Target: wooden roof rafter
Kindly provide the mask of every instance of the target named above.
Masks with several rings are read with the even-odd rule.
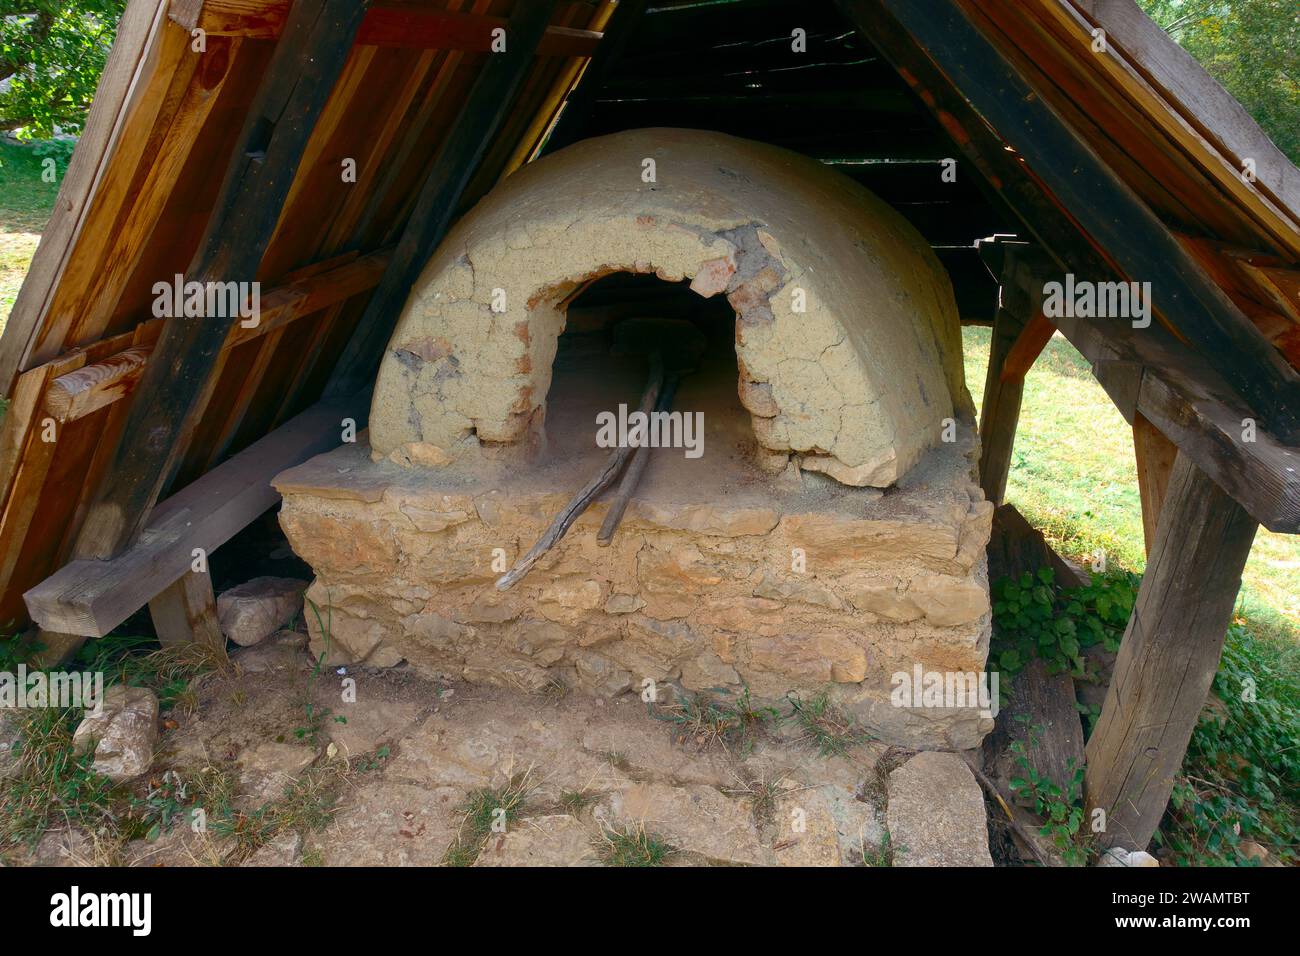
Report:
[[[506,28],[507,18],[465,11],[442,9],[431,0],[372,0],[359,28],[355,42],[360,45],[488,52],[493,41],[492,30]],[[258,40],[274,40],[281,36],[292,0],[171,0],[168,13],[170,19],[188,31],[202,29],[210,36],[227,36]],[[600,32],[556,25],[549,25],[538,48],[538,55],[585,58],[595,51],[601,39]]]
[[[1174,234],[1014,67],[1005,54],[966,13],[964,0],[837,0],[840,7],[863,35],[873,40],[989,182],[1001,191],[1023,222],[1064,269],[1090,279],[1151,281],[1155,291],[1154,309],[1168,328],[1184,339],[1229,383],[1248,413],[1285,443],[1300,440],[1300,377],[1178,242]]]

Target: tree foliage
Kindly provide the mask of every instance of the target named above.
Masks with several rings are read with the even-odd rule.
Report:
[[[1244,107],[1289,158],[1300,165],[1300,5],[1293,0],[1137,0],[1144,10],[1205,67]]]
[[[82,128],[126,0],[0,0],[0,130],[15,131],[21,138],[47,138],[56,131],[77,132]]]

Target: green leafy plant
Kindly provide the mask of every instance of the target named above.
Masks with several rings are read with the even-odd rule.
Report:
[[[160,778],[151,781],[144,797],[130,796],[128,821],[124,828],[129,836],[138,835],[149,841],[154,841],[171,830],[173,824],[184,812],[188,806],[187,789],[183,779],[174,771],[167,771]]]
[[[1065,790],[1035,768],[1029,758],[1028,749],[1022,740],[1012,741],[1009,748],[1022,772],[1021,776],[1012,777],[1009,783],[1013,793],[1019,801],[1030,805],[1045,822],[1040,828],[1040,834],[1050,838],[1066,864],[1072,866],[1086,865],[1092,853],[1093,841],[1091,834],[1082,826],[1085,816],[1082,794],[1084,766],[1076,766],[1072,758],[1066,765],[1070,775]],[[1029,727],[1030,748],[1034,746],[1038,738],[1037,729]]]
[[[1211,700],[1193,732],[1186,757],[1156,839],[1177,863],[1189,865],[1252,865],[1246,842],[1264,846],[1281,863],[1300,864],[1300,695],[1293,668],[1275,646],[1253,635],[1240,620],[1229,629]]]
[[[597,845],[598,854],[605,865],[615,867],[656,867],[662,865],[667,856],[674,852],[674,847],[645,829],[643,825],[636,823],[621,829],[607,829],[603,831]]]
[[[308,742],[313,746],[319,746],[321,730],[332,713],[330,708],[316,706],[314,695],[314,689],[324,668],[330,649],[331,639],[332,611],[323,621],[318,606],[308,598],[307,603],[317,620],[319,632],[322,636],[323,648],[310,673],[304,690],[303,703],[305,723],[292,729],[295,739]],[[332,716],[335,723],[346,724],[348,718],[341,716]]]
[[[877,868],[885,868],[892,867],[895,854],[905,854],[906,847],[893,847],[891,833],[886,829],[880,844],[874,847],[864,840],[862,851],[862,866]]]
[[[1127,571],[1114,571],[1105,575],[1093,574],[1089,584],[1078,588],[1059,587],[1052,569],[1046,567],[1014,577],[1001,578],[991,586],[994,636],[991,655],[1004,679],[1001,689],[1005,696],[1008,678],[1015,677],[1035,656],[1044,661],[1050,673],[1070,672],[1076,679],[1095,680],[1097,675],[1089,672],[1083,650],[1100,643],[1113,652],[1117,650],[1133,606],[1140,578]]]

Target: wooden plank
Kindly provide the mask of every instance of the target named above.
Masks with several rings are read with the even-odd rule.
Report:
[[[1169,479],[1178,450],[1146,417],[1137,412],[1132,423],[1135,458],[1142,512],[1145,550],[1149,557],[1154,544],[1160,513],[1164,502]]]
[[[291,323],[374,287],[391,257],[391,250],[382,250],[363,257],[345,254],[299,272],[301,277],[271,291],[263,298],[259,324],[253,326],[235,325],[222,348],[226,351],[259,337],[274,339]],[[75,420],[130,395],[140,379],[161,326],[161,319],[140,325],[137,332],[152,332],[144,335],[145,345],[137,344],[102,360],[55,377],[44,394],[44,411],[60,422]]]
[[[120,143],[130,145],[136,138],[132,124],[149,111],[146,94],[155,78],[156,63],[148,56],[166,22],[166,0],[131,0],[122,16],[114,43],[100,77],[87,123],[62,181],[54,209],[0,339],[0,393],[9,395],[19,371],[29,367],[28,358],[79,238],[105,202],[104,182]]]
[[[187,38],[172,26],[164,33],[161,55],[180,56],[166,101],[139,158],[140,171],[115,218],[84,238],[76,258],[63,278],[57,302],[40,333],[32,358],[38,361],[63,349],[67,343],[79,344],[100,339],[116,313],[124,291],[149,252],[158,225],[231,70],[235,68],[240,40],[214,39],[202,55],[190,51]]]
[[[285,329],[277,328],[262,338],[248,367],[246,378],[247,384],[236,397],[225,417],[224,423],[217,431],[218,438],[206,449],[203,468],[207,469],[225,456],[258,390],[258,386],[274,360]]]
[[[159,641],[166,647],[197,643],[225,652],[226,643],[220,629],[212,581],[208,571],[197,572],[190,570],[168,586],[149,602],[150,615]]]
[[[346,0],[296,0],[257,96],[250,109],[206,235],[187,277],[202,282],[252,282],[316,119],[344,65],[364,7]],[[202,321],[184,320],[168,322],[147,366],[105,483],[86,516],[75,550],[80,558],[110,558],[137,537],[183,449],[177,447],[176,437],[185,433],[205,404],[222,345],[238,316],[214,316]]]
[[[358,327],[338,361],[325,392],[328,397],[350,394],[372,382],[383,352],[411,288],[432,253],[447,232],[458,203],[493,138],[508,113],[522,83],[533,62],[535,48],[557,0],[540,0],[533,4],[521,5],[509,23],[507,52],[489,56],[422,187],[383,279],[373,294]]]
[[[1165,506],[1137,600],[1123,639],[1100,718],[1086,746],[1085,794],[1088,807],[1106,811],[1106,829],[1099,837],[1104,846],[1146,849],[1164,812],[1191,735],[1210,690],[1256,529],[1254,519],[1185,456],[1179,455],[1171,476]]]
[[[574,91],[590,62],[590,57],[573,57],[553,83],[544,100],[535,113],[528,127],[520,136],[510,156],[503,165],[497,181],[500,182],[537,156],[555,125],[568,98]],[[593,16],[590,26],[603,34],[613,13],[620,4],[611,0],[606,0]]]
[[[507,20],[494,17],[476,17],[466,14],[404,8],[387,10],[381,6],[367,13],[358,35],[357,43],[397,47],[491,52],[492,30],[506,27]],[[601,35],[591,31],[558,26],[548,26],[535,52],[540,56],[581,57],[590,56],[601,40]]]
[[[315,266],[318,270],[299,278],[293,278],[268,292],[262,299],[258,325],[247,327],[238,322],[232,329],[222,347],[224,351],[279,329],[303,317],[333,306],[377,286],[392,258],[393,250],[388,248],[355,258],[346,253]]]
[[[67,422],[85,416],[130,394],[139,379],[148,360],[149,349],[133,347],[97,363],[56,378],[46,393],[44,407],[46,412],[60,422]]]
[[[952,0],[836,0],[843,11],[869,40],[882,13],[892,21],[937,70],[941,81],[964,97],[1083,231],[1129,279],[1153,283],[1153,306],[1171,326],[1178,328],[1281,439],[1300,440],[1300,377],[1211,281],[1154,214],[1008,63],[1001,51],[970,22]],[[887,56],[897,56],[891,45],[882,47]],[[1017,209],[1020,214],[1033,216],[1033,209]]]
[[[59,633],[102,637],[190,570],[194,548],[201,548],[209,555],[257,517],[276,504],[280,497],[269,482],[276,474],[340,444],[343,419],[352,418],[360,432],[368,416],[369,394],[362,394],[342,402],[322,403],[310,408],[155,507],[144,535],[128,550],[113,560],[74,560],[23,595],[32,619],[45,629]]]
[[[1073,678],[1068,670],[1052,674],[1043,659],[1035,656],[1009,681],[1008,698],[997,714],[994,730],[981,744],[985,766],[1001,789],[1010,790],[1010,779],[1026,776],[1012,746],[1018,744],[1030,767],[1068,794],[1075,771],[1084,767],[1084,738]]]
[[[39,580],[54,565],[80,490],[86,462],[103,427],[107,412],[66,424],[56,423],[47,416],[33,431],[11,494],[0,517],[0,622],[20,622],[24,615],[21,592]]]
[[[1256,185],[1267,193],[1294,218],[1300,219],[1300,171],[1289,161],[1240,104],[1193,57],[1130,0],[1068,0],[1090,22],[1106,31],[1108,42],[1120,50],[1153,87],[1195,127],[1199,133],[1230,158],[1238,171],[1244,157],[1256,160]]]
[[[507,20],[500,17],[425,8],[406,2],[385,2],[374,2],[361,23],[356,41],[360,45],[368,45],[478,52],[489,52],[493,41],[492,30],[507,27]],[[201,28],[211,35],[273,40],[281,34],[290,6],[289,0],[173,0],[169,12],[171,19],[189,30]],[[598,32],[550,25],[538,46],[537,53],[544,56],[590,56],[602,38]]]
[[[1090,582],[1089,574],[1067,561],[1054,551],[1043,536],[1010,504],[1003,504],[995,508],[992,525],[992,532],[987,550],[988,556],[989,578],[991,582],[1007,576],[1019,577],[1023,573],[1045,567],[1051,568],[1059,585],[1071,588],[1085,586]]]
[[[1272,238],[1275,243],[1294,254],[1300,251],[1300,224],[1295,213],[1277,205],[1268,191],[1260,188],[1258,165],[1261,159],[1267,164],[1278,161],[1291,165],[1275,148],[1269,156],[1240,155],[1222,150],[1222,140],[1211,141],[1184,111],[1185,103],[1168,101],[1146,78],[1123,52],[1123,35],[1116,44],[1108,41],[1100,54],[1093,49],[1092,25],[1066,0],[1040,0],[1027,8],[1030,12],[1047,18],[1059,34],[1070,38],[1075,45],[1076,57],[1086,62],[1094,74],[1098,67],[1129,102],[1135,105],[1145,119],[1136,126],[1145,132],[1161,131],[1163,142],[1157,141],[1157,152],[1186,157],[1212,187],[1204,190],[1212,200],[1232,208],[1234,212],[1251,218],[1257,231]],[[1248,157],[1256,167],[1254,182],[1243,176],[1243,161]],[[1269,168],[1264,175],[1271,182],[1278,181],[1278,170]],[[1127,148],[1131,146],[1122,135],[1112,132]],[[1199,64],[1195,69],[1205,75]]]
[[[41,493],[54,462],[58,439],[62,437],[62,426],[54,430],[55,440],[49,441],[42,427],[31,428],[22,456],[22,466],[18,471],[8,499],[0,518],[0,584],[7,585],[16,573],[25,541],[40,503]],[[8,627],[13,621],[0,621],[0,626]]]
[[[1241,178],[1241,168],[1232,166],[1147,84],[1109,41],[1103,51],[1094,51],[1090,24],[1069,7],[1054,0],[1033,0],[1027,4],[1010,0],[959,0],[970,18],[1002,48],[1024,76],[1096,151],[1110,167],[1163,219],[1196,232],[1274,248],[1300,250],[1300,229],[1266,197]]]

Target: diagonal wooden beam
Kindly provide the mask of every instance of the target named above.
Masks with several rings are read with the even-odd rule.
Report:
[[[346,61],[366,5],[352,0],[296,0],[240,135],[214,210],[187,279],[199,282],[253,282],[311,132]],[[138,537],[180,452],[175,439],[192,425],[210,392],[220,349],[238,315],[172,318],[167,322],[145,371],[111,462],[107,478],[89,509],[73,551],[76,557],[107,559],[120,552]]]
[[[1023,380],[1056,331],[1055,325],[1045,317],[1040,309],[1031,314],[1008,351],[1000,374],[1003,382]]]
[[[1300,377],[1187,253],[1166,226],[1013,67],[997,46],[969,20],[954,0],[836,0],[840,8],[864,36],[891,61],[962,148],[999,188],[1016,181],[1017,189],[1005,191],[1010,205],[1060,263],[1077,272],[1103,275],[1113,269],[1131,281],[1152,282],[1154,308],[1171,328],[1177,329],[1282,440],[1300,442]],[[1096,251],[1083,256],[1069,235],[1084,236]],[[1096,270],[1098,257],[1108,268]]]
[[[430,0],[375,0],[361,23],[356,40],[357,44],[418,49],[488,52],[492,48],[492,30],[506,27],[508,21],[502,17],[434,8]],[[252,39],[276,39],[283,31],[290,4],[289,0],[172,0],[168,13],[171,20],[187,30],[202,29],[210,36],[228,36]],[[589,57],[601,41],[601,34],[594,31],[549,25],[538,46],[537,53],[542,56]]]
[[[1300,534],[1300,449],[1283,442],[1263,428],[1206,360],[1159,326],[1133,330],[1127,323],[1063,316],[1054,320],[1062,333],[1092,366],[1093,373],[1127,421],[1134,424],[1140,415],[1177,447],[1180,458],[1186,457],[1271,532]],[[1051,260],[1042,250],[1029,247],[1004,251],[1003,295],[1024,296],[1032,309],[1041,309],[1045,282],[1054,274]]]
[[[519,89],[533,64],[537,46],[558,0],[539,0],[519,5],[508,26],[506,51],[489,56],[426,178],[385,273],[333,371],[325,391],[327,398],[350,395],[373,381],[381,357],[413,285],[431,255],[446,234],[463,193],[515,101]]]
[[[586,66],[577,84],[570,94],[543,148],[543,154],[553,152],[578,140],[590,117],[594,101],[614,65],[621,59],[627,43],[645,13],[648,0],[622,0],[611,15],[603,33],[602,40]]]

